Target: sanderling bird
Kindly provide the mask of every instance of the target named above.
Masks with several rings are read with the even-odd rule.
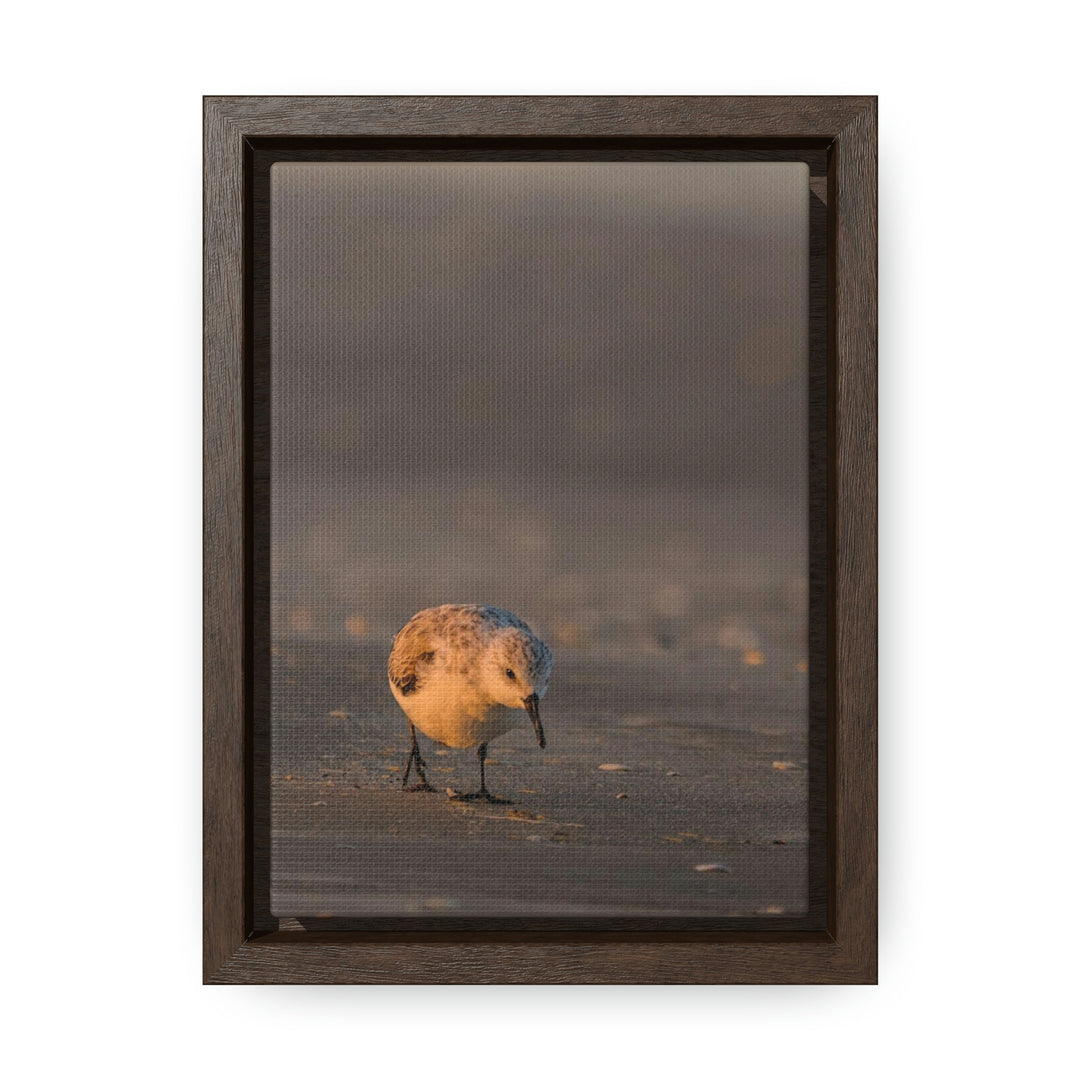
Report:
[[[416,728],[432,739],[453,748],[477,747],[480,766],[480,791],[451,797],[507,804],[510,800],[495,798],[486,789],[484,769],[489,741],[509,731],[525,712],[532,722],[539,747],[547,745],[538,709],[552,671],[551,651],[520,618],[500,608],[469,605],[445,605],[420,611],[396,635],[388,662],[388,675],[392,693],[406,715],[411,737],[411,748],[402,787],[406,787],[413,764],[420,779],[409,791],[430,791],[416,737]]]

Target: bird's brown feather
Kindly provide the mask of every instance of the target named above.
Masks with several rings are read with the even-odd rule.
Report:
[[[434,660],[434,653],[427,633],[412,621],[397,634],[388,662],[388,678],[405,696],[419,689],[423,668]]]

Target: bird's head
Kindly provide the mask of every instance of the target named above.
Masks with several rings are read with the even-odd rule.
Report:
[[[545,644],[527,631],[514,627],[507,627],[494,636],[488,651],[485,668],[486,688],[491,699],[506,707],[526,710],[533,724],[539,746],[544,747],[546,743],[539,713],[539,702],[546,692],[552,669],[552,654]]]

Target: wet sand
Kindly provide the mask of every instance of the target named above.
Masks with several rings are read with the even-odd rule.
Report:
[[[319,643],[292,642],[275,648],[272,792],[271,908],[278,918],[426,915],[496,916],[709,916],[798,915],[807,907],[807,786],[804,687],[793,654],[750,669],[733,660],[707,667],[661,655],[638,658],[634,664],[562,656],[542,711],[549,747],[541,752],[527,723],[491,745],[487,779],[492,793],[514,800],[510,806],[452,801],[444,790],[473,791],[479,784],[475,752],[447,749],[421,739],[434,795],[400,791],[408,744],[407,726],[382,677],[383,649],[365,644],[344,667],[327,663]]]

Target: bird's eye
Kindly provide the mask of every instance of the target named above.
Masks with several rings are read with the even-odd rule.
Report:
[[[511,680],[516,678],[515,672],[511,669],[507,669],[506,674]]]

